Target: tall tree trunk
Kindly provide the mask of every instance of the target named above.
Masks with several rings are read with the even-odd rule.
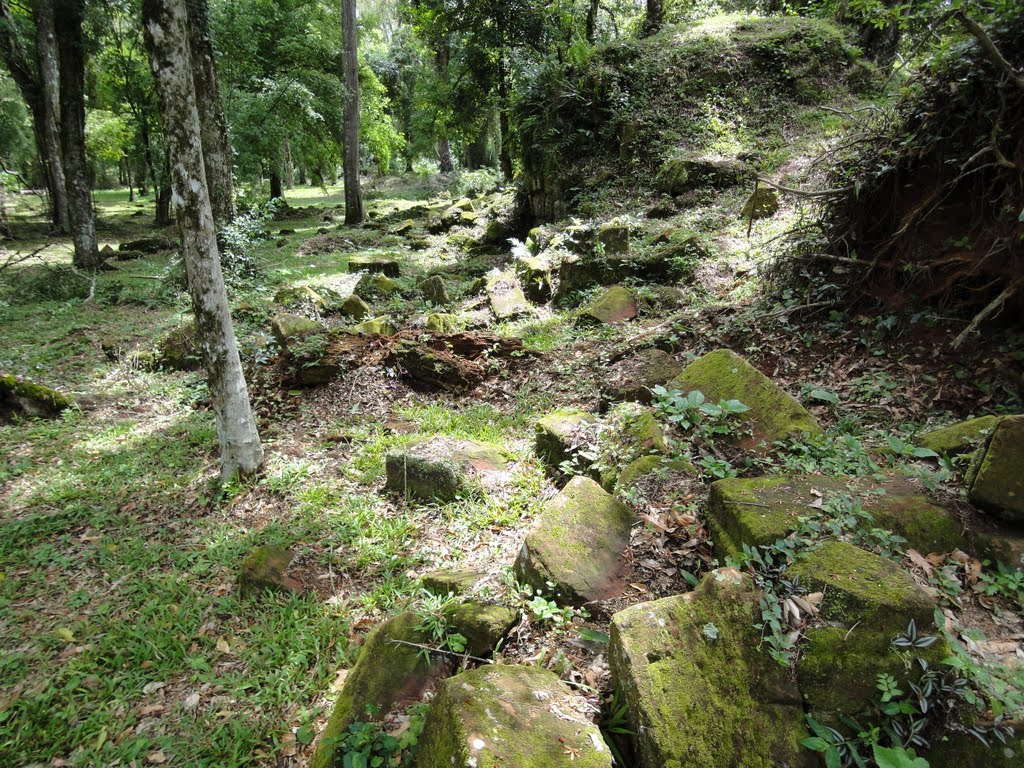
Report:
[[[599,0],[589,0],[588,11],[586,19],[586,39],[589,44],[593,45],[596,41],[597,21],[599,10]]]
[[[664,24],[664,0],[646,0],[646,13],[641,35],[641,37],[645,37],[650,36],[660,31]]]
[[[364,215],[359,175],[359,97],[356,0],[342,0],[343,68],[345,93],[344,102],[344,178],[345,200],[345,224],[350,225],[362,224]]]
[[[16,24],[7,0],[0,0],[0,51],[11,75],[27,105],[32,118],[34,140],[49,195],[51,211],[51,221],[56,231],[69,232],[63,170],[59,176],[55,176],[54,171],[63,167],[62,163],[58,125],[53,121],[47,126],[48,119],[44,109],[44,94],[37,61],[28,56],[16,32]],[[55,111],[50,120],[55,121],[57,116]],[[58,201],[64,201],[62,208]],[[61,220],[61,210],[65,216]],[[50,19],[52,26],[52,13]]]
[[[511,156],[511,132],[509,114],[510,107],[509,100],[509,94],[506,65],[503,54],[499,54],[498,67],[499,105],[500,144],[499,159],[503,178],[507,181],[511,181],[513,176],[513,168]]]
[[[282,177],[280,173],[275,169],[270,173],[270,195],[271,199],[283,198],[284,196]]]
[[[123,156],[122,159],[124,166],[125,175],[129,192],[129,202],[135,202],[135,189],[132,176],[130,158]]]
[[[294,165],[289,140],[285,137],[284,144],[284,184],[286,189],[292,189],[294,186]]]
[[[208,189],[215,222],[220,225],[231,221],[235,214],[231,150],[227,123],[219,93],[214,52],[209,30],[209,12],[207,0],[187,0],[189,42],[196,101],[199,114],[204,160]]]
[[[73,264],[79,268],[94,270],[103,264],[98,251],[85,145],[84,71],[85,61],[84,40],[82,26],[85,0],[53,0],[60,75],[60,92],[61,142],[74,249]]]
[[[165,160],[163,168],[163,173],[158,180],[153,183],[156,188],[155,226],[164,227],[169,226],[175,222],[172,220],[171,207],[172,189],[171,185],[170,170],[168,159],[165,154]]]
[[[444,134],[438,138],[437,145],[440,173],[444,174],[451,173],[454,169],[454,165],[448,133],[448,126],[444,125]],[[435,53],[435,70],[439,79],[443,82],[447,82],[450,53],[447,37],[438,41]]]
[[[224,479],[255,472],[262,464],[263,452],[250,403],[232,324],[216,240],[213,215],[206,183],[199,115],[190,63],[185,0],[143,0],[143,27],[161,107],[165,136],[172,163],[175,213],[181,235],[187,276],[199,340],[215,412],[220,443],[221,474]]]
[[[41,91],[42,127],[42,138],[47,150],[42,158],[47,167],[47,176],[51,190],[52,218],[56,230],[62,233],[70,232],[71,225],[70,215],[60,141],[60,109],[59,104],[60,92],[58,56],[52,4],[50,0],[37,0],[34,10],[34,17],[36,24],[36,53]]]

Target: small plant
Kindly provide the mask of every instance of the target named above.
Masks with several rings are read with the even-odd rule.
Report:
[[[696,430],[701,437],[710,438],[716,435],[728,435],[738,433],[739,429],[735,423],[730,423],[730,417],[747,412],[751,408],[737,400],[723,400],[716,404],[707,402],[704,394],[697,389],[684,395],[678,390],[668,390],[660,385],[653,388],[655,409],[666,417],[667,421],[685,431]]]
[[[446,650],[456,653],[465,653],[467,646],[467,638],[460,633],[452,632],[448,624],[447,613],[450,607],[459,603],[459,598],[452,593],[442,596],[436,595],[422,588],[420,597],[413,611],[419,620],[415,629],[426,634],[439,650]],[[427,649],[422,649],[421,654],[428,658],[431,651]]]
[[[337,747],[336,754],[341,768],[393,768],[411,764],[417,750],[419,738],[423,728],[428,707],[423,703],[412,705],[407,712],[408,726],[397,737],[385,731],[384,724],[371,719],[352,723]],[[372,719],[377,713],[374,707],[367,707],[367,716]]]

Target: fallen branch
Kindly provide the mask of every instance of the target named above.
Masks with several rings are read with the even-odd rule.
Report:
[[[1019,280],[1012,283],[1008,286],[991,302],[978,313],[964,331],[960,333],[952,343],[952,348],[957,349],[986,319],[1000,308],[1017,290],[1024,281]]]
[[[485,659],[464,653],[457,653],[452,651],[423,644],[394,639],[390,639],[391,644],[402,645],[428,651],[432,653],[442,654],[461,659],[466,659],[486,664],[494,664],[492,660]]]
[[[977,41],[985,55],[992,64],[1020,88],[1024,90],[1024,75],[1015,69],[1003,56],[985,30],[975,21],[962,11],[955,11],[954,16]]]
[[[755,181],[767,184],[785,193],[810,198],[821,198],[838,196],[855,190],[853,185],[841,188],[812,191],[802,190],[785,186],[761,176],[757,176]]]

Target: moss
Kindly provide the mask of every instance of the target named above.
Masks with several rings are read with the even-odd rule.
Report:
[[[753,625],[759,596],[748,577],[728,568],[708,575],[695,592],[637,605],[615,614],[611,624],[610,665],[617,690],[626,706],[630,726],[635,735],[641,765],[670,768],[741,765],[752,768],[802,764],[800,742],[805,736],[799,694],[788,673],[759,648],[760,637]],[[718,636],[712,640],[704,631],[708,624],[713,625]]]
[[[436,661],[426,661],[417,648],[390,642],[394,640],[423,643],[429,640],[414,629],[419,621],[415,615],[406,612],[376,627],[368,636],[359,658],[350,671],[335,704],[329,720],[320,736],[318,744],[310,763],[310,768],[334,768],[336,745],[351,723],[366,719],[366,707],[371,705],[379,708],[379,716],[385,716],[398,702],[418,697],[427,681],[440,664]]]
[[[673,195],[679,195],[694,189],[707,187],[717,189],[727,188],[747,179],[752,175],[743,164],[736,161],[720,160],[707,160],[681,157],[669,160],[659,170],[656,182],[657,191]]]
[[[325,331],[325,327],[317,321],[298,315],[286,313],[278,313],[271,322],[271,332],[279,347],[284,348],[288,346],[289,341]]]
[[[979,532],[974,536],[979,557],[995,562],[1000,561],[1018,569],[1024,569],[1024,536],[1016,532],[1000,531],[998,532]]]
[[[243,596],[250,596],[266,590],[279,591],[289,591],[290,587],[285,581],[284,575],[294,556],[288,549],[277,546],[260,546],[251,551],[242,561],[238,580],[239,590]]]
[[[1019,768],[1024,760],[1024,739],[1018,726],[1016,738],[1009,739],[1005,744],[995,739],[990,739],[992,745],[986,746],[969,734],[945,732],[942,736],[932,740],[932,748],[919,754],[927,759],[931,768]]]
[[[385,461],[387,478],[385,488],[417,498],[429,500],[450,501],[461,495],[471,493],[480,487],[480,477],[503,471],[507,463],[500,448],[489,444],[446,437],[434,437],[411,444],[401,451],[388,454]]]
[[[463,635],[466,639],[466,652],[473,656],[482,657],[489,656],[498,644],[504,639],[519,620],[519,613],[507,606],[469,601],[449,606],[444,612],[450,630]]]
[[[449,594],[460,595],[468,592],[485,576],[484,572],[469,570],[439,570],[430,572],[421,576],[421,586],[429,592],[442,597]]]
[[[572,764],[578,768],[612,768],[612,756],[597,727],[584,719],[585,703],[551,672],[537,667],[492,665],[478,668],[451,678],[443,684],[429,712],[421,738],[417,761],[419,768],[550,768]]]
[[[36,417],[51,418],[74,405],[73,399],[53,389],[10,375],[0,375],[0,422],[14,415]]]
[[[670,382],[668,386],[686,392],[699,390],[711,401],[736,399],[751,408],[744,415],[751,425],[755,441],[773,442],[806,433],[812,435],[822,434],[821,427],[801,404],[749,364],[746,360],[727,349],[720,349],[702,356],[686,367],[681,374]]]
[[[586,324],[618,324],[637,317],[636,302],[631,292],[623,286],[613,286],[607,290],[595,301],[583,310],[579,318],[580,322]]]
[[[366,257],[352,256],[348,262],[348,273],[368,272],[385,275],[390,278],[398,277],[400,273],[400,269],[398,261],[394,259],[385,257]]]
[[[751,546],[766,546],[785,536],[798,525],[790,494],[786,493],[781,503],[769,504],[761,492],[789,488],[789,479],[784,477],[749,478],[730,478],[716,481],[711,485],[708,506],[708,525],[716,556],[720,559],[741,554],[744,544]]]
[[[980,459],[970,478],[969,500],[1008,522],[1016,524],[1024,523],[1024,473],[1020,472],[1024,464],[1024,415],[1004,417],[998,424],[989,438],[987,443],[979,452]]]
[[[341,304],[340,313],[345,317],[356,320],[361,320],[369,316],[371,312],[369,305],[359,296],[354,293]]]
[[[914,619],[919,630],[926,633],[933,625],[934,602],[913,580],[909,574],[891,561],[842,541],[826,541],[787,569],[787,577],[800,579],[801,584],[813,591],[825,591],[825,598],[820,610],[820,618],[847,628],[858,625],[861,630],[888,632],[894,635],[905,630],[910,620]]]
[[[401,289],[397,282],[383,274],[375,273],[368,273],[359,279],[353,291],[360,296],[373,299],[389,297],[400,293]]]
[[[356,325],[350,327],[348,331],[353,334],[366,336],[375,335],[390,336],[396,334],[396,329],[392,321],[386,316],[379,317],[364,321]]]
[[[612,221],[601,225],[597,231],[597,239],[606,255],[617,255],[630,253],[630,231],[628,225],[616,221]]]
[[[274,296],[274,303],[287,308],[294,308],[309,304],[319,309],[324,309],[326,302],[322,295],[309,286],[286,286],[277,290]]]
[[[550,300],[552,293],[552,275],[550,266],[546,260],[532,256],[522,256],[517,259],[514,266],[523,288],[525,294],[530,300],[542,303]]]
[[[546,464],[557,469],[562,462],[571,458],[579,430],[596,422],[596,417],[584,411],[573,409],[558,409],[541,418],[535,425],[535,453]]]
[[[426,319],[426,329],[432,331],[439,333],[451,333],[463,330],[467,325],[467,320],[459,315],[443,313],[430,313]]]
[[[907,691],[906,684],[919,678],[922,671],[918,665],[907,665],[904,658],[891,647],[892,633],[858,628],[851,632],[846,627],[814,627],[807,630],[796,670],[802,697],[815,718],[834,725],[837,713],[856,717],[867,709],[880,695],[875,685],[878,674],[889,674],[896,678]],[[950,654],[944,641],[940,640],[927,649],[916,649],[914,653],[937,666]]]
[[[524,582],[544,591],[553,591],[553,598],[563,604],[579,604],[608,597],[618,590],[621,555],[628,543],[634,516],[628,507],[606,492],[593,480],[579,476],[573,478],[562,491],[545,505],[528,534],[515,564],[516,575]],[[554,583],[554,588],[548,588],[548,582]]]
[[[601,476],[601,485],[608,490],[614,489],[619,473],[619,467],[640,456],[651,454],[665,454],[667,446],[662,428],[653,413],[633,403],[625,403],[618,406],[609,414],[608,423],[611,427],[600,434],[600,450],[602,464],[608,466]]]
[[[641,350],[631,357],[621,361],[610,370],[607,384],[602,390],[603,397],[610,401],[635,401],[649,404],[652,400],[651,389],[656,386],[664,385],[681,372],[683,368],[676,360],[663,350],[652,348]]]
[[[979,446],[995,429],[1002,417],[990,415],[961,422],[939,429],[931,431],[919,437],[917,443],[921,447],[934,451],[942,456],[955,456],[970,452]]]
[[[157,342],[154,358],[155,363],[158,367],[172,370],[185,371],[197,370],[202,364],[199,348],[197,330],[194,322],[190,322],[172,330]]]
[[[667,471],[695,477],[698,473],[696,469],[691,463],[680,460],[667,461],[663,455],[647,455],[634,460],[619,473],[616,486],[619,489],[625,489],[634,485],[642,478],[664,467]]]
[[[531,312],[531,306],[527,300],[515,274],[510,272],[495,272],[488,277],[485,282],[485,289],[491,309],[497,319],[502,320],[513,319]]]
[[[758,185],[755,190],[745,202],[740,215],[745,219],[755,219],[768,218],[774,215],[779,209],[779,198],[777,190],[764,185]]]

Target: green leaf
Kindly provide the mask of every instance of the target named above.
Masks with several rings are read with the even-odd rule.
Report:
[[[315,737],[315,733],[311,727],[307,726],[301,726],[296,733],[296,738],[298,742],[304,745],[308,745],[312,743]]]
[[[911,455],[916,458],[939,458],[938,454],[934,451],[923,447],[918,447],[913,450]]]
[[[832,404],[840,404],[840,399],[836,393],[820,388],[815,388],[810,391],[807,396],[809,399]]]
[[[823,738],[815,736],[816,737],[809,737],[801,741],[801,744],[805,747],[816,752],[825,752],[831,745]]]
[[[579,630],[579,637],[586,641],[594,642],[602,644],[608,644],[610,640],[609,634],[603,632],[584,627]]]
[[[917,757],[915,751],[902,748],[888,748],[875,744],[873,748],[873,756],[879,768],[929,768],[929,763],[923,758]]]
[[[706,638],[713,641],[719,637],[719,630],[714,623],[708,622],[703,627],[703,633]]]

